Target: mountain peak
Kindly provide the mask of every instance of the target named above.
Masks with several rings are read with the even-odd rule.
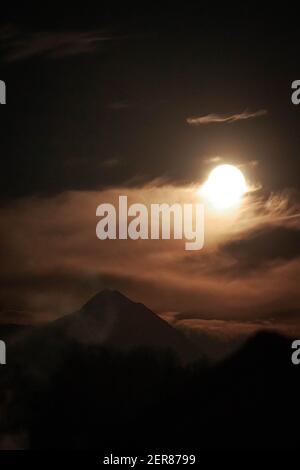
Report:
[[[109,289],[104,289],[96,294],[90,299],[86,303],[83,307],[84,310],[93,310],[99,307],[103,308],[105,306],[112,305],[116,307],[126,306],[133,305],[134,302],[117,290]]]
[[[119,291],[110,289],[105,289],[96,294],[79,310],[56,321],[56,327],[61,328],[69,337],[87,344],[95,344],[121,351],[127,351],[140,348],[159,351],[172,351],[184,361],[192,359],[194,352],[191,344],[184,335],[141,303],[132,301]]]

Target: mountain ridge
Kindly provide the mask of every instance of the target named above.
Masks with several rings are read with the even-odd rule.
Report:
[[[61,326],[69,337],[84,343],[101,345],[124,351],[141,348],[152,349],[162,351],[172,351],[182,358],[187,359],[193,355],[193,346],[183,334],[143,304],[133,301],[117,290],[106,289],[97,293],[92,297],[77,311],[54,321],[56,327]]]

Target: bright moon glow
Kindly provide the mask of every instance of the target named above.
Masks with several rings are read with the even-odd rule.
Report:
[[[204,185],[199,192],[217,209],[226,209],[238,205],[242,196],[248,189],[243,173],[235,166],[227,164],[222,164],[213,169]]]

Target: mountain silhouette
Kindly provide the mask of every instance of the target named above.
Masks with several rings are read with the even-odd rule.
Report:
[[[52,323],[54,327],[62,332],[69,338],[90,345],[99,345],[125,352],[139,348],[163,351],[169,351],[175,353],[183,360],[190,360],[195,354],[193,345],[183,334],[141,303],[134,302],[118,291],[106,289],[98,293],[89,300],[79,311],[65,316]]]
[[[193,358],[190,345],[182,334],[143,305],[132,301],[119,292],[106,290],[94,296],[79,310],[45,326],[35,328],[16,346],[9,348],[9,359],[0,378],[0,404],[1,408],[0,449],[7,449],[9,443],[19,449],[94,449],[145,453],[150,451],[174,453],[179,447],[186,455],[198,449],[296,449],[298,445],[297,427],[300,413],[297,404],[299,385],[299,371],[291,362],[291,339],[275,333],[261,332],[248,339],[240,349],[219,364],[210,364],[205,361],[197,361],[191,366],[185,367],[184,361],[174,361],[172,356],[163,351],[173,351],[181,358]]]

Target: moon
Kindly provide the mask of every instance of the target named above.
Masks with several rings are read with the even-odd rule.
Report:
[[[228,164],[223,164],[214,168],[209,175],[207,180],[200,190],[200,194],[211,203],[213,207],[219,210],[227,209],[236,206],[240,203],[242,196],[247,192],[248,188],[243,173],[236,166]]]

